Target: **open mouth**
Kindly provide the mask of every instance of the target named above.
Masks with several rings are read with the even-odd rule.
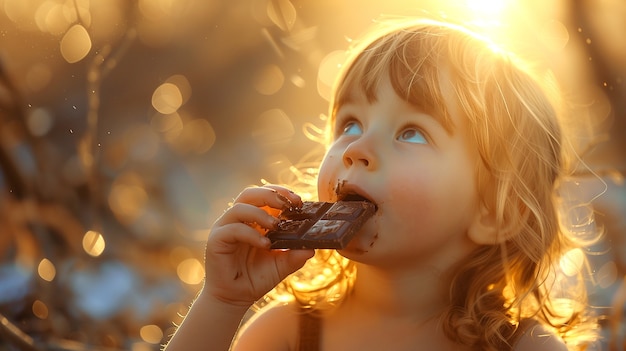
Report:
[[[363,201],[371,203],[375,204],[377,210],[378,206],[372,200],[365,196],[358,193],[357,190],[359,190],[351,186],[346,184],[346,180],[338,183],[336,190],[337,197],[337,201]]]
[[[371,201],[363,196],[360,195],[355,193],[348,193],[346,194],[340,194],[338,195],[338,199],[341,201],[364,201],[371,202]]]

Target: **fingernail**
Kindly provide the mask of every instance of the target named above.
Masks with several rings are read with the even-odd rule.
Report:
[[[291,200],[279,193],[275,193],[277,194],[277,197],[283,204],[282,208],[285,209],[291,209],[293,208],[293,204]]]
[[[273,217],[271,219],[271,223],[272,229],[276,229],[278,228],[281,221],[279,218]]]
[[[260,236],[260,241],[261,245],[267,247],[271,246],[271,242],[269,238],[262,236],[261,238]]]

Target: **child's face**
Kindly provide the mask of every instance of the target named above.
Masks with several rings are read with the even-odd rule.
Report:
[[[475,247],[466,234],[479,209],[475,177],[477,153],[464,132],[466,122],[455,111],[454,106],[447,106],[453,115],[451,133],[433,116],[423,113],[397,96],[387,79],[378,89],[375,102],[369,103],[363,94],[357,91],[338,110],[334,127],[334,139],[321,166],[318,183],[320,201],[335,201],[350,193],[357,193],[374,202],[378,207],[376,215],[370,220],[342,254],[357,261],[369,261],[379,256],[382,264],[406,264],[408,260],[434,259],[435,266],[446,266],[462,257]]]

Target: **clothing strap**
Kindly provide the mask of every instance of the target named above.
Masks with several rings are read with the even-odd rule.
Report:
[[[520,321],[518,326],[513,335],[509,340],[509,344],[511,345],[511,350],[514,350],[521,338],[525,334],[530,330],[539,325],[539,322],[533,319],[524,319]]]
[[[320,351],[321,322],[321,318],[315,313],[301,308],[299,322],[299,340],[298,351]],[[513,350],[521,337],[523,335],[530,329],[538,324],[538,322],[532,319],[526,319],[521,321],[518,327],[509,341],[508,345],[502,345],[502,349]]]
[[[302,310],[300,314],[299,328],[300,333],[298,351],[320,351],[320,342],[321,320],[318,315],[309,311]]]

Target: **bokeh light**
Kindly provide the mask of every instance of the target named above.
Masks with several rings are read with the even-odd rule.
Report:
[[[92,46],[91,39],[86,29],[81,24],[76,24],[69,28],[61,40],[60,47],[61,53],[64,59],[69,63],[75,63],[83,59],[90,51]]]
[[[184,126],[181,133],[173,140],[169,139],[175,149],[184,154],[203,154],[209,151],[216,141],[216,134],[210,122],[204,119],[197,118],[199,119],[194,119],[184,122]]]
[[[319,68],[317,84],[318,94],[328,101],[330,101],[331,89],[340,70],[348,55],[345,50],[336,50],[326,55],[321,62]]]
[[[118,177],[112,185],[108,200],[109,206],[118,219],[123,223],[131,223],[137,220],[143,212],[148,201],[148,195],[141,177],[137,173],[129,172]]]
[[[55,279],[56,273],[56,269],[54,265],[49,259],[45,258],[40,261],[40,262],[38,266],[38,273],[41,278],[46,281],[50,282]]]
[[[295,134],[295,130],[293,126],[292,121],[282,109],[271,109],[262,113],[255,122],[252,136],[260,145],[284,145],[288,143]]]
[[[105,249],[106,244],[104,238],[98,231],[88,230],[83,237],[82,243],[84,251],[91,256],[97,257],[101,255]]]
[[[176,74],[169,77],[164,83],[169,83],[175,85],[178,90],[178,92],[181,96],[182,100],[181,105],[187,102],[191,96],[192,92],[192,87],[188,79],[184,75],[180,74]]]
[[[146,325],[140,328],[140,335],[142,339],[146,342],[153,344],[159,344],[162,340],[163,336],[163,332],[159,326],[151,324],[152,325]]]
[[[596,280],[599,286],[604,289],[609,288],[614,285],[617,281],[619,272],[617,265],[614,261],[609,261],[602,265],[598,270],[596,274]]]
[[[267,1],[267,12],[268,16],[275,25],[284,31],[288,31],[292,29],[296,21],[297,12],[294,6],[291,1],[287,0],[279,0],[275,1]]]
[[[201,283],[204,277],[204,266],[198,259],[194,258],[188,258],[179,263],[177,267],[177,273],[180,280],[187,284],[192,285],[196,285]]]
[[[36,108],[31,111],[26,122],[29,130],[33,135],[38,136],[43,136],[49,132],[53,125],[53,119],[49,111],[43,108]]]
[[[255,85],[255,89],[260,93],[264,95],[272,95],[279,91],[283,85],[285,78],[283,73],[279,66],[275,65],[268,65],[262,69],[257,78]]]
[[[154,93],[152,97],[152,104],[155,109],[159,112],[163,114],[170,114],[176,112],[181,106],[183,102],[183,98],[178,86],[172,83],[164,83],[157,88]]]
[[[182,131],[183,127],[183,121],[179,113],[173,113],[165,115],[159,113],[152,116],[151,124],[154,130],[165,134],[167,140],[175,140],[179,136]]]
[[[47,305],[43,302],[39,300],[35,300],[32,305],[32,311],[35,316],[40,319],[44,319],[48,318],[49,312]]]
[[[66,20],[63,15],[63,5],[52,1],[46,1],[38,7],[35,13],[35,21],[38,27],[41,31],[53,34],[60,34],[66,31],[69,27],[72,24]]]
[[[166,17],[175,7],[175,0],[139,0],[138,3],[139,11],[140,9],[142,15],[152,20],[160,20]]]

